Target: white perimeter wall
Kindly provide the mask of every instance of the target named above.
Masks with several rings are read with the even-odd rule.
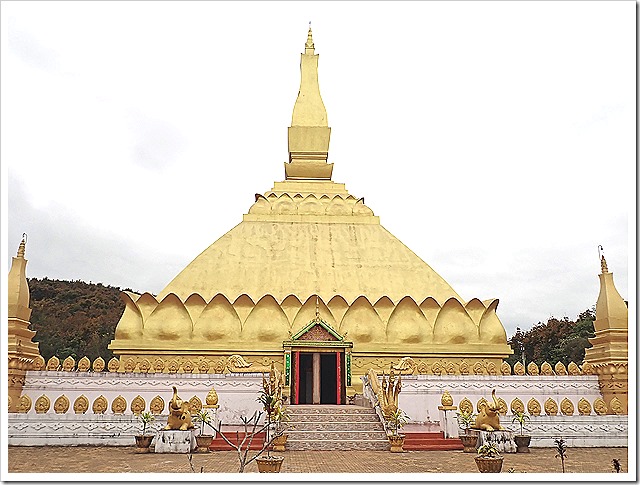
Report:
[[[147,412],[152,399],[158,395],[164,400],[166,414],[169,401],[172,397],[172,386],[176,386],[180,399],[189,400],[196,395],[205,405],[207,393],[214,387],[219,398],[218,418],[227,424],[241,424],[240,416],[251,416],[253,412],[261,409],[257,399],[262,386],[262,374],[256,373],[228,374],[151,374],[139,373],[28,371],[22,394],[31,397],[32,407],[28,414],[36,414],[34,409],[37,398],[44,394],[51,400],[51,408],[47,414],[56,414],[53,409],[55,400],[63,394],[70,400],[69,414],[74,414],[73,403],[80,395],[85,395],[89,401],[89,409],[87,414],[93,414],[92,405],[96,398],[102,395],[108,400],[108,409],[106,414],[113,414],[111,407],[112,401],[120,394],[127,402],[126,414],[132,414],[130,407],[133,399],[139,395],[145,400]]]
[[[218,417],[226,424],[240,424],[240,416],[250,416],[260,408],[257,398],[262,387],[262,375],[253,373],[231,374],[167,374],[28,371],[23,392],[32,399],[32,408],[27,414],[11,413],[9,419],[8,439],[10,445],[67,445],[96,444],[133,446],[133,436],[140,433],[140,423],[130,410],[131,402],[138,394],[146,400],[146,411],[155,395],[161,396],[167,405],[172,396],[172,386],[176,386],[181,399],[190,400],[195,394],[204,404],[209,390],[214,386],[219,398]],[[421,375],[404,377],[399,403],[414,423],[437,423],[443,430],[445,426],[444,412],[438,410],[444,390],[449,391],[456,407],[465,396],[475,405],[483,397],[489,401],[492,389],[509,405],[517,396],[525,405],[533,396],[543,405],[547,398],[552,397],[558,405],[566,397],[573,402],[576,414],[572,416],[545,416],[532,417],[527,424],[527,432],[532,435],[532,447],[552,447],[554,438],[564,438],[570,446],[627,446],[628,426],[627,416],[598,416],[594,412],[589,416],[578,416],[577,411],[578,400],[583,397],[592,404],[600,395],[597,376],[444,376]],[[100,394],[108,400],[108,411],[101,415],[92,414],[91,405]],[[62,393],[70,400],[70,410],[65,414],[56,414],[53,407],[55,401]],[[34,408],[37,398],[44,394],[51,400],[51,407],[47,414],[36,414]],[[127,409],[124,415],[115,415],[111,410],[111,403],[120,394],[127,400]],[[88,398],[90,407],[86,414],[74,414],[73,403],[81,394]],[[446,427],[449,436],[458,436],[458,428],[454,412],[448,412]],[[515,430],[519,429],[512,421],[511,409],[502,420],[503,427]],[[152,426],[155,430],[166,424],[166,406],[165,414],[158,416]]]
[[[582,447],[613,446],[628,446],[628,416],[598,416],[593,409],[594,400],[601,397],[597,376],[591,375],[569,376],[444,376],[420,375],[402,377],[402,389],[399,395],[399,407],[404,410],[414,423],[438,423],[441,429],[445,429],[445,412],[438,409],[444,391],[450,392],[456,407],[466,396],[473,404],[475,413],[478,400],[484,398],[491,402],[491,392],[495,388],[497,397],[505,400],[509,409],[507,416],[501,416],[501,426],[519,433],[519,425],[512,422],[511,402],[518,397],[526,405],[531,398],[537,399],[542,409],[540,416],[531,416],[525,427],[526,433],[532,436],[531,447],[553,447],[555,438],[564,438],[569,446]],[[574,404],[574,416],[564,416],[559,409],[557,416],[545,416],[544,403],[549,398],[554,399],[559,407],[565,397]],[[448,411],[446,418],[447,436],[457,437],[459,430],[455,411]],[[593,408],[590,416],[578,415],[578,401],[582,398],[587,399]]]

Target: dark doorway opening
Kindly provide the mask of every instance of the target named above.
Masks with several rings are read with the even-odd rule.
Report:
[[[321,356],[321,383],[320,404],[337,404],[337,378],[336,353],[323,353]]]
[[[299,355],[299,367],[297,371],[299,375],[299,404],[313,404],[313,354],[309,353],[301,353]]]

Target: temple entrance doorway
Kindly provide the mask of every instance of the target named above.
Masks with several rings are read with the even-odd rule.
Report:
[[[337,368],[336,361],[336,356],[329,354],[320,354],[321,364],[320,400],[320,404],[337,404],[339,399],[338,395],[341,394],[342,388],[342,382],[337,382],[337,376],[336,372]],[[337,355],[337,359],[339,360],[341,356]]]
[[[288,340],[283,342],[285,369],[285,392],[291,404],[337,405],[346,404],[347,386],[351,386],[351,379],[350,370],[352,342],[348,342],[320,317],[318,309],[316,309],[316,317]]]
[[[294,353],[293,378],[293,396],[292,403],[297,404],[344,404],[345,400],[344,372],[340,372],[344,365],[344,355],[343,351],[322,352],[303,351]]]
[[[313,354],[309,353],[300,354],[298,371],[299,375],[298,384],[299,388],[298,393],[298,404],[313,404]]]

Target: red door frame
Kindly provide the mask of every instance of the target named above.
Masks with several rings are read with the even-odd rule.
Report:
[[[300,353],[299,351],[294,353],[295,355],[295,392],[294,394],[295,400],[294,404],[299,404],[299,392],[300,382],[299,361]]]
[[[294,369],[295,374],[294,381],[294,389],[293,404],[299,404],[300,378],[300,351],[293,352],[294,356]],[[342,352],[337,350],[336,355],[336,402],[339,406],[341,404],[342,384],[342,366],[341,364]]]
[[[336,402],[339,406],[341,403],[341,352],[337,350],[336,355]]]

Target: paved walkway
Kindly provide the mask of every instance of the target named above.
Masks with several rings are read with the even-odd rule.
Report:
[[[134,447],[12,447],[8,447],[8,471],[34,473],[108,473],[163,473],[172,472],[187,473],[198,472],[202,469],[204,473],[236,473],[238,469],[238,458],[236,452],[223,451],[193,454],[191,464],[187,454],[137,454]],[[287,473],[478,473],[474,460],[474,454],[457,451],[414,451],[401,454],[376,451],[349,452],[327,451],[285,451],[282,472]],[[613,469],[611,463],[614,458],[620,461],[623,472],[628,472],[628,448],[569,448],[565,463],[566,473],[611,473]],[[504,454],[503,471],[535,473],[561,473],[561,460],[555,457],[555,448],[533,448],[530,454]],[[244,472],[257,472],[257,464],[253,461]]]

